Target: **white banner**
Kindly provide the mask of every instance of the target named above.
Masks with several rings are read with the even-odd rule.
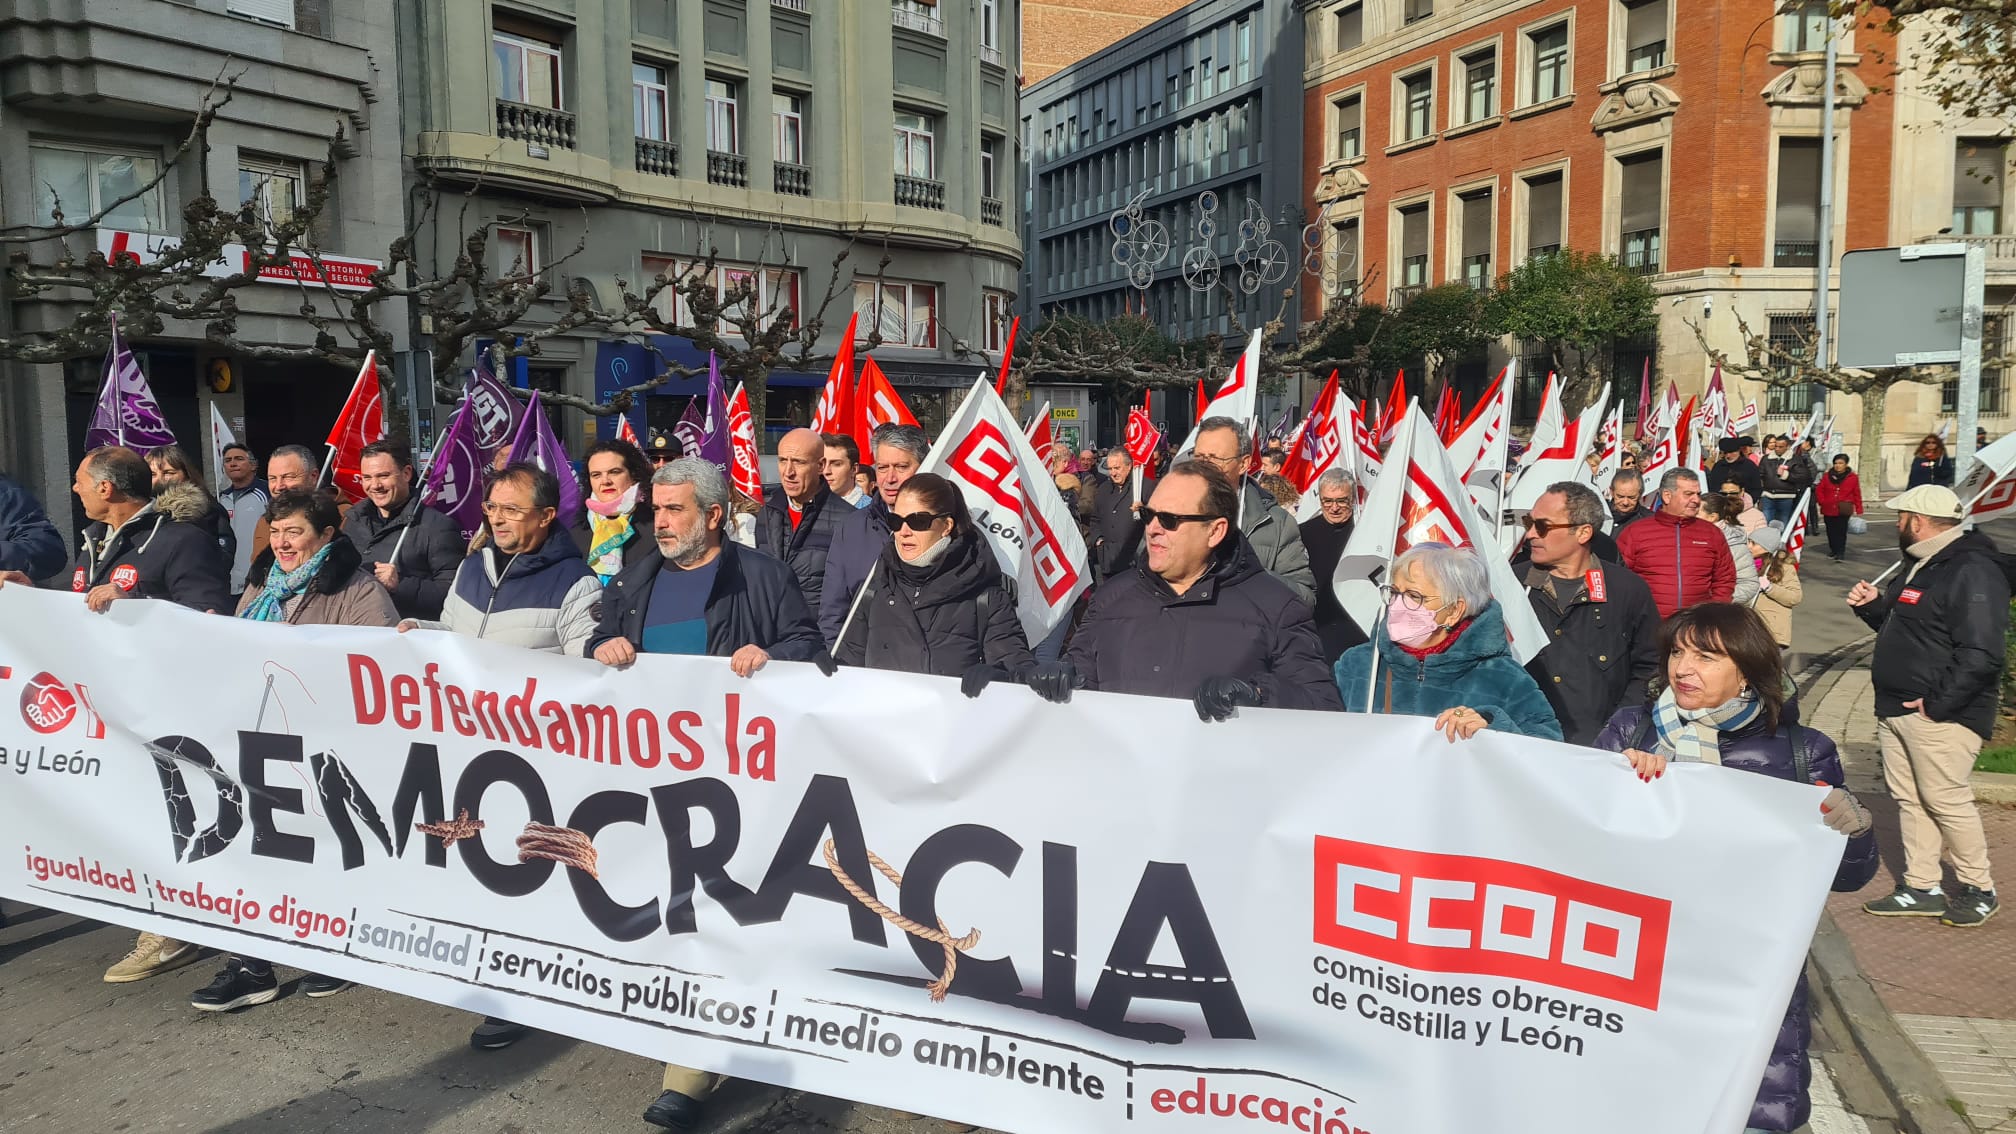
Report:
[[[0,857],[0,894],[225,948],[686,1065],[1017,1132],[1284,1128],[1340,1134],[1517,1132],[1731,1134],[1742,1127],[1843,842],[1818,820],[1818,789],[1703,765],[1681,765],[1648,786],[1609,754],[1488,733],[1452,746],[1419,720],[1248,709],[1227,724],[1201,724],[1187,702],[1086,693],[1059,707],[1005,683],[970,701],[947,679],[776,663],[742,681],[720,659],[645,657],[627,671],[435,633],[252,624],[129,599],[94,617],[72,595],[0,587],[0,689],[9,704],[0,823],[17,851]]]

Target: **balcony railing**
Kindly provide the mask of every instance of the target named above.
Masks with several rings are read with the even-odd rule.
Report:
[[[1801,242],[1779,241],[1774,243],[1773,266],[1787,268],[1811,268],[1817,266],[1818,256],[1818,247],[1816,242]]]
[[[1993,235],[1949,235],[1928,238],[1927,242],[1944,242],[1951,241],[1982,245],[1986,260],[1997,270],[2008,270],[2016,265],[2016,234],[2005,233]]]
[[[809,197],[811,193],[811,171],[807,165],[778,161],[773,164],[774,173],[773,178],[775,191],[784,194]]]
[[[894,178],[894,193],[896,204],[936,210],[943,210],[945,187],[940,181],[897,174]]]
[[[1637,274],[1646,275],[1658,274],[1661,270],[1661,229],[1654,228],[1623,233],[1622,238],[1622,252],[1620,259],[1626,269]]]
[[[1414,285],[1410,286],[1396,286],[1389,289],[1387,305],[1389,309],[1396,310],[1403,308],[1417,296],[1425,290],[1425,285]]]
[[[1005,67],[1003,54],[999,48],[987,45],[982,45],[979,50],[980,57],[982,62],[996,67]]]
[[[710,183],[746,189],[748,181],[748,159],[742,155],[709,150],[707,154],[707,179]]]
[[[519,140],[531,145],[539,145],[571,150],[576,148],[576,120],[573,114],[557,109],[501,100],[496,101],[496,134],[502,138]]]
[[[892,7],[892,25],[939,38],[946,38],[943,20],[934,14],[897,4]]]
[[[772,0],[772,7],[802,13],[809,13],[809,7],[808,0]]]
[[[1004,206],[1003,201],[997,198],[982,196],[981,201],[981,219],[984,224],[1003,226]]]
[[[635,164],[639,172],[671,177],[678,177],[678,145],[672,142],[639,137],[635,139]]]

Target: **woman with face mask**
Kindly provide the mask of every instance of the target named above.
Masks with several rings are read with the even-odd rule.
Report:
[[[1596,740],[1595,747],[1621,753],[1642,782],[1660,781],[1674,762],[1708,764],[1831,789],[1819,802],[1814,819],[1848,836],[1832,887],[1837,892],[1859,891],[1873,877],[1879,861],[1870,815],[1842,785],[1843,769],[1835,744],[1827,737],[1798,723],[1797,701],[1772,634],[1752,610],[1730,604],[1702,604],[1680,610],[1662,625],[1660,639],[1665,668],[1650,681],[1650,703],[1619,709]],[[1794,1131],[1808,1122],[1810,1019],[1802,976],[1788,1006],[1748,1120],[1748,1134]]]
[[[1502,613],[1490,595],[1486,565],[1474,551],[1438,543],[1417,544],[1395,560],[1388,574],[1385,612],[1374,640],[1346,651],[1333,671],[1347,711],[1428,715],[1451,742],[1487,729],[1558,740],[1563,736],[1555,714],[1535,682],[1510,652]]]
[[[975,530],[959,490],[949,481],[935,474],[919,473],[904,484],[893,509],[892,535],[864,586],[834,653],[841,664],[962,678],[962,692],[974,698],[994,679],[1022,682],[1034,664],[1013,596],[991,551]]]
[[[586,479],[583,514],[572,533],[599,581],[605,586],[621,569],[625,559],[651,532],[649,489],[651,471],[643,453],[627,441],[612,439],[591,445],[585,461]]]

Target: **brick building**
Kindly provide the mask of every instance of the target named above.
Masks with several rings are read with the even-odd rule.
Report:
[[[1720,350],[1740,350],[1739,313],[1754,333],[1793,337],[1811,325],[1816,269],[1825,2],[1816,0],[1787,16],[1770,0],[1322,0],[1305,4],[1305,166],[1311,216],[1325,209],[1335,293],[1359,290],[1368,301],[1393,303],[1422,287],[1462,281],[1483,287],[1523,260],[1564,246],[1614,255],[1650,276],[1662,297],[1656,338],[1620,346],[1618,368],[1629,382],[1649,355],[1656,378],[1691,394],[1706,381],[1709,366],[1691,322]],[[1929,163],[1951,172],[1954,125],[1936,145],[1900,126],[1899,97],[1870,90],[1889,84],[1898,44],[1865,28],[1843,26],[1837,92],[1833,251],[1921,241],[1943,226],[1921,206]],[[1814,390],[1758,388],[1738,392],[1759,402],[1768,430],[1804,418]],[[1891,421],[1895,448],[1930,426],[1915,419]],[[1506,343],[1470,368],[1494,371],[1518,345]],[[1841,427],[1859,429],[1853,399],[1836,397]],[[1311,290],[1303,315],[1314,318],[1330,298]],[[1999,209],[1978,224],[1998,233],[2005,223]]]
[[[1143,28],[1183,6],[1186,0],[1027,0],[1022,6],[1023,79],[1029,83],[1038,82]]]

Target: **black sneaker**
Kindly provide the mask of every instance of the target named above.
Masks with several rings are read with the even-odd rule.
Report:
[[[312,998],[323,998],[338,994],[354,986],[354,982],[339,978],[320,974],[308,973],[303,976],[300,983],[300,990],[306,996]]]
[[[210,1012],[225,1012],[270,1002],[278,995],[278,983],[271,971],[255,972],[246,968],[238,958],[231,958],[208,986],[192,994],[191,1005],[196,1010]]]
[[[529,1027],[495,1017],[487,1017],[472,1032],[470,1038],[471,1047],[478,1050],[497,1050],[511,1046],[530,1033]]]
[[[704,1103],[677,1091],[665,1090],[643,1113],[644,1121],[659,1128],[677,1131],[693,1130],[699,1123],[704,1112]]]
[[[1865,912],[1880,916],[1938,917],[1946,914],[1948,909],[1946,898],[1937,886],[1922,890],[1900,885],[1891,895],[1863,904]]]
[[[1948,926],[1968,928],[1980,926],[1993,916],[1999,907],[1996,892],[1962,884],[1954,894],[1948,910],[1941,919],[1941,923]]]

